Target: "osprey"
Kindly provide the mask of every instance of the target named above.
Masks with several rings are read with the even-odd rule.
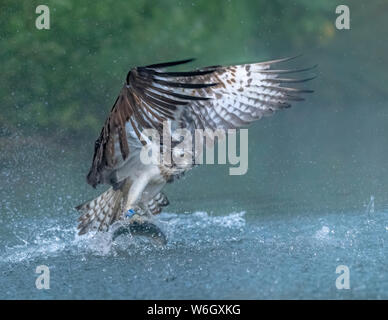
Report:
[[[111,187],[95,199],[79,205],[76,209],[82,212],[78,228],[81,235],[91,230],[106,231],[114,222],[127,219],[134,224],[149,221],[152,216],[161,212],[162,208],[169,203],[162,190],[165,185],[180,176],[194,165],[194,161],[184,165],[160,163],[144,163],[140,158],[142,148],[152,145],[168,153],[180,140],[175,139],[167,151],[162,141],[146,139],[142,132],[146,129],[154,129],[161,134],[173,136],[172,129],[184,128],[192,132],[196,129],[230,129],[239,128],[281,109],[290,107],[291,102],[304,100],[300,94],[313,92],[283,85],[287,84],[303,82],[313,78],[298,79],[281,76],[313,69],[272,69],[273,64],[286,61],[292,58],[257,63],[228,66],[210,66],[186,72],[166,71],[166,68],[187,63],[194,59],[148,65],[131,69],[95,144],[92,165],[87,176],[87,182],[94,187],[100,184],[107,184]],[[163,123],[170,125],[170,131],[164,131]]]

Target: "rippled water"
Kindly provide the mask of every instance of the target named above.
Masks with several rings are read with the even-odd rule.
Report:
[[[72,207],[100,192],[92,190],[83,180],[88,163],[88,153],[71,152],[66,148],[30,140],[24,137],[11,137],[2,146],[1,171],[0,194],[1,213],[0,218],[0,298],[11,299],[19,298],[34,299],[65,298],[117,299],[242,298],[248,299],[347,298],[388,298],[387,248],[388,230],[388,203],[383,191],[370,185],[357,183],[356,176],[349,175],[349,180],[343,180],[345,173],[329,176],[320,166],[315,173],[307,160],[303,163],[296,161],[288,179],[280,179],[278,172],[266,167],[282,160],[254,162],[249,176],[235,178],[225,177],[224,168],[196,169],[197,172],[166,188],[171,204],[156,220],[168,237],[167,246],[156,245],[142,238],[123,235],[112,242],[110,233],[79,237],[76,233],[76,222],[78,214]],[[47,265],[50,270],[50,290],[38,290],[35,286],[37,265]],[[350,290],[338,290],[334,284],[338,276],[335,269],[340,265],[347,265],[350,271]],[[296,170],[310,174],[302,183]],[[252,155],[266,159],[265,155]]]
[[[73,219],[62,217],[42,221],[34,219],[24,221],[25,227],[18,225],[14,235],[19,243],[1,250],[0,263],[2,274],[0,282],[3,288],[2,298],[154,298],[292,298],[388,298],[387,257],[387,224],[388,212],[375,212],[372,218],[367,218],[364,212],[343,214],[327,213],[318,219],[307,214],[284,218],[279,216],[253,219],[243,212],[214,216],[202,211],[189,214],[164,213],[159,217],[159,224],[169,239],[167,246],[156,246],[146,240],[124,235],[111,242],[110,233],[84,237],[77,237]],[[42,264],[47,265],[51,273],[51,289],[44,291],[35,289],[35,267]],[[347,265],[350,270],[351,290],[337,290],[335,286],[337,276],[335,272],[337,265]]]

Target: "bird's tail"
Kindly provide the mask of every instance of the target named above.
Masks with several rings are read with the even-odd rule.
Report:
[[[123,201],[123,192],[119,189],[115,190],[111,187],[103,193],[96,198],[92,200],[86,202],[76,207],[76,209],[82,213],[79,219],[79,223],[78,227],[79,231],[79,235],[84,234],[91,230],[107,231],[112,223],[119,219],[122,211],[121,209]]]

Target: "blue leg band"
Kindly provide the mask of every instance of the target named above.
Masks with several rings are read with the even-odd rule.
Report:
[[[130,209],[126,212],[125,216],[129,218],[133,216],[135,213],[136,212],[132,209]]]

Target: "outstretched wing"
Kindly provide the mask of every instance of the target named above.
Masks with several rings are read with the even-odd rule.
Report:
[[[309,70],[313,68],[301,69],[282,70],[270,68],[274,64],[292,59],[291,58],[252,64],[248,64],[217,68],[213,73],[200,77],[196,80],[206,83],[217,83],[216,86],[199,90],[198,94],[212,99],[204,101],[194,101],[190,106],[195,124],[196,128],[226,129],[243,127],[264,116],[271,115],[277,110],[290,107],[292,102],[305,100],[302,96],[303,93],[310,93],[314,91],[289,86],[291,84],[300,83],[313,79],[314,77],[296,79],[289,77],[282,77],[286,74],[296,73]]]
[[[192,61],[192,59],[133,68],[128,72],[125,83],[118,96],[95,144],[93,162],[86,181],[94,187],[100,183],[105,183],[103,176],[108,172],[113,170],[128,158],[130,151],[126,127],[129,125],[140,140],[140,132],[147,128],[154,128],[161,131],[163,122],[167,120],[177,121],[182,111],[181,107],[185,107],[194,101],[204,101],[210,99],[191,92],[216,85],[211,83],[191,83],[187,81],[174,82],[177,78],[181,79],[194,78],[214,72],[215,68],[209,68],[203,71],[197,70],[189,72],[163,72],[164,68],[186,63]]]
[[[92,167],[88,175],[88,182],[94,186],[101,182],[101,172],[108,169],[114,169],[118,161],[125,161],[130,153],[126,131],[126,126],[130,124],[139,139],[141,130],[147,128],[162,130],[163,121],[170,120],[181,124],[183,111],[190,116],[196,128],[225,129],[241,127],[272,113],[279,109],[290,107],[290,102],[303,100],[300,94],[313,91],[284,86],[286,84],[308,81],[312,78],[299,79],[279,77],[280,75],[305,71],[309,69],[280,70],[270,69],[273,64],[289,60],[289,58],[259,63],[224,67],[220,66],[213,66],[186,72],[166,72],[165,68],[193,61],[189,60],[157,64],[131,69],[127,76],[126,81],[117,99],[96,143]]]

